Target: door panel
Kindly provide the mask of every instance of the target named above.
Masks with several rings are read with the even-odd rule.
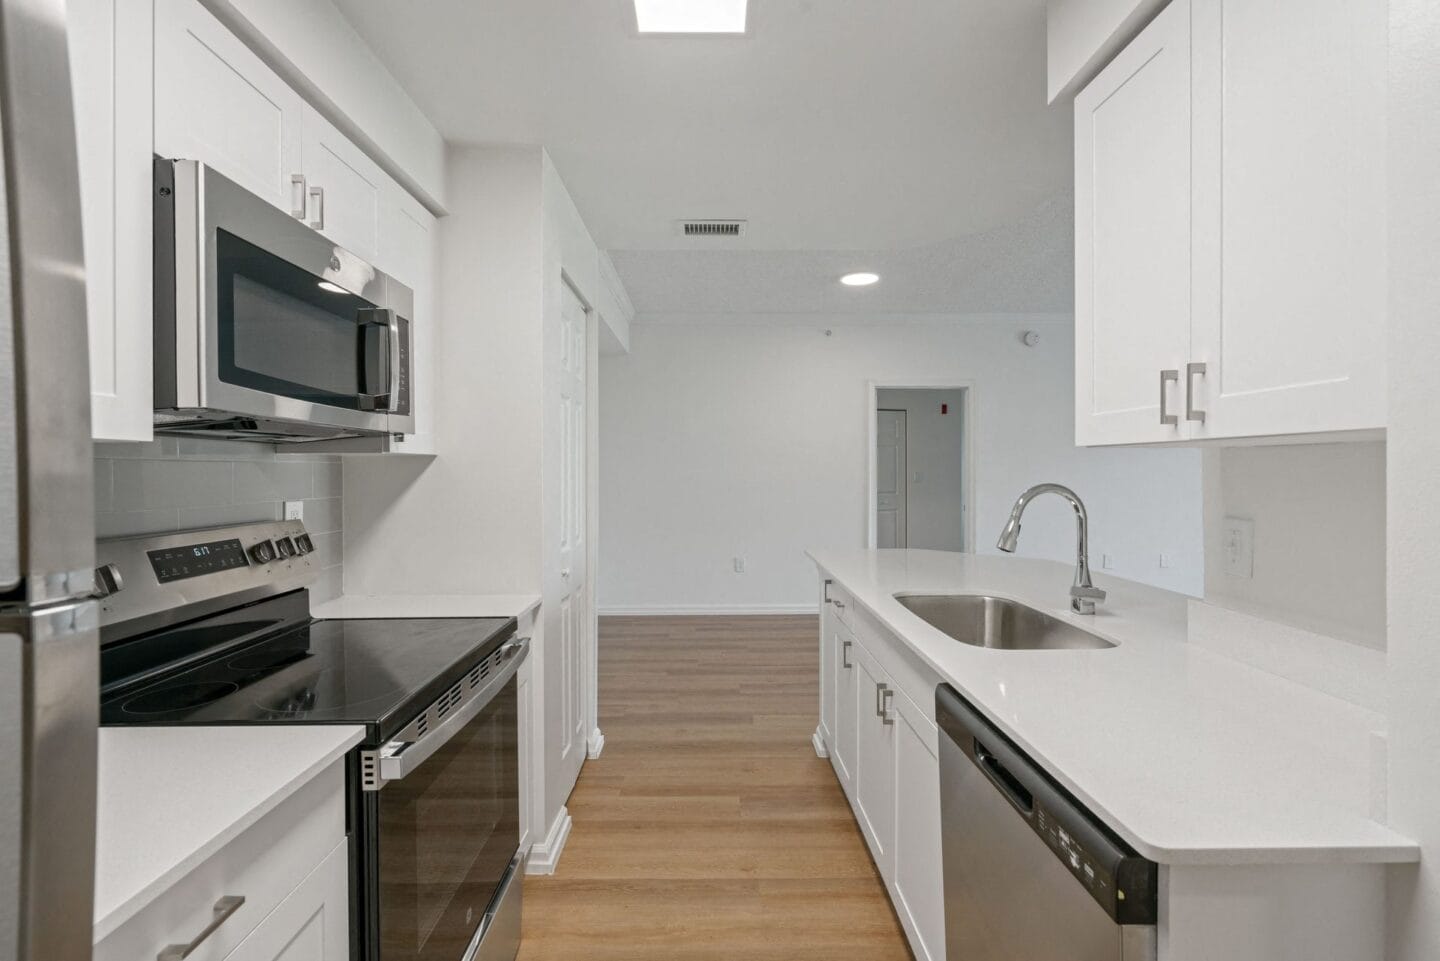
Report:
[[[1174,0],[1075,100],[1076,197],[1076,441],[1082,445],[1182,439],[1187,429],[1183,417],[1173,426],[1161,424],[1161,370],[1184,370],[1189,354],[1191,315],[1191,76],[1189,0]],[[1181,394],[1172,387],[1167,403],[1172,414]]]
[[[373,263],[378,258],[382,199],[388,178],[374,162],[327,120],[307,106],[304,113],[304,171],[308,187],[306,222],[340,246]]]
[[[556,413],[561,442],[559,481],[559,551],[561,598],[561,641],[562,757],[576,777],[585,758],[587,738],[585,700],[589,682],[588,652],[592,647],[587,561],[587,454],[588,424],[587,419],[588,311],[570,286],[562,283],[562,307],[558,348],[558,405]]]
[[[157,0],[155,10],[155,152],[165,158],[200,160],[281,209],[294,213],[299,199],[292,177],[301,174],[303,100],[197,0]]]
[[[883,691],[895,689],[889,676],[863,646],[856,644],[853,649],[857,687],[856,785],[855,806],[860,824],[882,877],[888,882],[893,879],[895,815],[895,762],[896,722],[882,719]],[[901,695],[896,691],[890,703]]]
[[[322,863],[271,912],[227,957],[227,961],[346,961],[350,957],[349,926],[348,842],[343,842],[334,848]]]
[[[834,742],[831,746],[831,761],[847,797],[854,801],[856,761],[858,668],[855,659],[858,646],[847,629],[836,618],[830,638],[834,668],[835,704]]]
[[[1207,292],[1196,311],[1193,359],[1208,365],[1193,387],[1207,420],[1194,428],[1196,436],[1222,437],[1384,427],[1385,419],[1384,337],[1378,335],[1385,315],[1385,81],[1387,22],[1385,5],[1347,0],[1195,0],[1196,182],[1196,289]]]
[[[937,730],[934,723],[905,695],[895,695],[897,717],[895,755],[897,814],[895,820],[895,889],[898,910],[907,929],[918,961],[943,961],[945,954],[943,875],[940,844],[941,830]]]
[[[878,410],[877,415],[877,461],[876,546],[880,548],[905,548],[908,541],[907,523],[908,519],[907,487],[908,467],[907,432],[907,413],[903,410]]]

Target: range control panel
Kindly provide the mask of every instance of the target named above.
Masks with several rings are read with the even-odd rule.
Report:
[[[101,540],[97,542],[97,594],[101,599],[102,644],[151,628],[157,620],[173,621],[195,606],[247,600],[307,586],[324,564],[302,522],[289,520],[190,531]]]

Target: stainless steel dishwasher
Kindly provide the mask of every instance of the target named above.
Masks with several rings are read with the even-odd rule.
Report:
[[[936,689],[936,715],[940,729],[940,773],[946,955],[952,961],[1155,961],[1158,865],[1137,855],[1030,760],[947,684]]]

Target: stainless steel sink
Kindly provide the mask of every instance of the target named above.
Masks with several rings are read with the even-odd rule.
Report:
[[[1012,601],[983,595],[924,595],[896,594],[896,600],[927,623],[960,642],[974,646],[1002,650],[1081,650],[1114,648],[1113,643],[1042,612]]]

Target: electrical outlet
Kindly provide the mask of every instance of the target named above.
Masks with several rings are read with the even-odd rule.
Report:
[[[1169,569],[1174,567],[1174,557],[1172,553],[1163,551],[1159,554],[1158,565],[1161,569]]]
[[[1253,578],[1254,552],[1254,523],[1250,518],[1224,517],[1222,532],[1222,548],[1224,560],[1224,571],[1227,575],[1245,579]]]
[[[303,501],[284,501],[284,520],[303,520]]]
[[[740,574],[745,573],[746,567],[746,562],[744,557],[733,557],[733,568],[735,573]]]
[[[1103,553],[1101,557],[1101,567],[1105,570],[1113,570],[1115,563],[1115,557],[1113,554]]]

